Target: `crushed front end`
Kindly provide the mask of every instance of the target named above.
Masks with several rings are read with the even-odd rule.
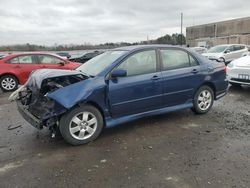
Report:
[[[32,74],[26,84],[13,93],[10,97],[10,100],[16,100],[17,102],[18,110],[25,120],[38,129],[42,129],[44,126],[47,127],[54,133],[58,125],[61,115],[65,113],[67,109],[46,95],[67,86],[84,80],[88,77],[84,75],[77,71],[51,70],[44,69],[42,70],[38,70],[33,73]]]

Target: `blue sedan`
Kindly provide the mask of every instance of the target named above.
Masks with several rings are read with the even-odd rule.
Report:
[[[32,73],[27,83],[11,95],[10,99],[17,100],[18,110],[22,115],[30,124],[39,129],[46,127],[52,130],[53,136],[58,130],[67,142],[73,145],[85,144],[97,138],[100,134],[104,127],[110,127],[144,117],[185,109],[191,109],[198,114],[202,114],[206,113],[211,109],[213,102],[226,94],[228,87],[228,82],[226,78],[226,68],[222,64],[208,60],[200,55],[191,50],[179,47],[160,45],[147,45],[145,46],[132,46],[119,48],[107,51],[87,62],[73,71],[63,70],[41,69]]]

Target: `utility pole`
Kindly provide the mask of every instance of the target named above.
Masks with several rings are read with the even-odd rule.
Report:
[[[183,29],[183,13],[181,11],[181,45],[182,47],[182,43]]]

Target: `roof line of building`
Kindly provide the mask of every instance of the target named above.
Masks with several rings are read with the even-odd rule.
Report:
[[[215,22],[207,23],[208,24],[203,24],[191,26],[186,27],[187,29],[190,28],[199,27],[208,25],[212,25],[224,23],[235,21],[239,21],[246,20],[250,19],[250,17],[244,17],[242,18],[238,18],[232,19],[228,20],[230,19],[227,20]]]

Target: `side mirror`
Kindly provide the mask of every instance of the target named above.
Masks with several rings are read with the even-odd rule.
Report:
[[[224,53],[226,54],[231,52],[231,50],[227,49]]]
[[[220,63],[225,63],[225,60],[222,58],[216,59],[216,61]]]
[[[114,70],[111,74],[111,78],[123,77],[127,76],[127,71],[122,69],[118,69]]]
[[[60,60],[59,65],[64,66],[65,64],[65,62],[61,61]]]

